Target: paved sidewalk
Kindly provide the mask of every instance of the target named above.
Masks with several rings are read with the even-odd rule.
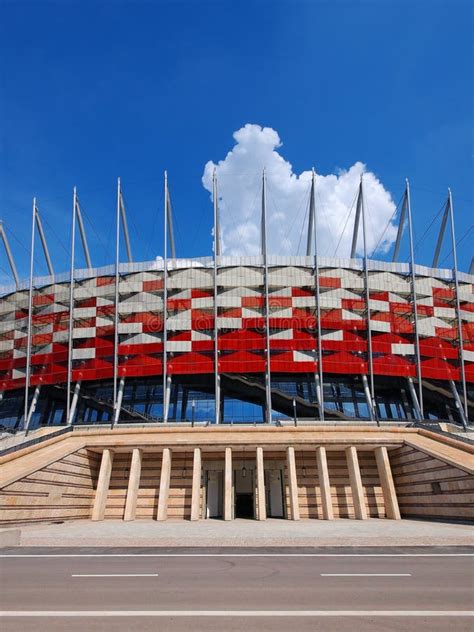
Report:
[[[165,522],[147,521],[126,522],[115,520],[108,520],[101,522],[82,521],[66,522],[62,524],[36,525],[21,527],[20,546],[187,546],[257,546],[427,546],[474,545],[474,527],[470,525],[410,520],[397,521],[370,519],[365,521],[347,520],[324,521],[320,520],[302,520],[298,522],[270,519],[264,522],[249,520],[237,520],[229,522],[218,520],[204,520],[197,522],[169,520]]]

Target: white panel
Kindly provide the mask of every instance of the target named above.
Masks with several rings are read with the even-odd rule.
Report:
[[[316,301],[315,297],[293,297],[292,300],[292,306],[295,308],[311,307],[315,307],[316,305]]]
[[[77,349],[73,349],[73,351],[72,355],[74,360],[78,360],[91,359],[95,358],[96,350],[93,348],[86,348],[82,349],[81,348]]]
[[[73,315],[74,319],[89,318],[94,318],[96,315],[96,307],[89,307],[87,308],[74,308],[73,313]]]
[[[280,332],[270,334],[270,339],[273,340],[292,340],[293,338],[293,330],[291,329],[285,329],[287,330],[278,331]]]
[[[119,334],[126,334],[141,333],[143,325],[139,322],[135,323],[119,323],[118,330]]]
[[[293,361],[298,362],[310,362],[315,360],[315,354],[310,352],[294,351],[293,352]]]
[[[92,338],[96,336],[96,328],[94,327],[89,327],[85,328],[74,328],[73,333],[73,338],[76,339],[88,338]]]
[[[391,352],[392,354],[401,355],[414,355],[415,351],[414,346],[413,344],[397,343],[393,343],[391,346]]]
[[[389,322],[379,321],[375,321],[371,319],[371,331],[375,332],[382,332],[389,333],[391,330],[391,325]]]
[[[170,341],[168,340],[166,344],[167,351],[172,352],[190,352],[192,349],[192,341]]]
[[[222,328],[241,329],[242,327],[242,319],[240,318],[225,318],[219,317],[221,318],[217,318],[217,324],[218,328]]]
[[[456,313],[454,308],[444,307],[434,307],[434,316],[441,318],[444,318],[453,319],[456,317]]]

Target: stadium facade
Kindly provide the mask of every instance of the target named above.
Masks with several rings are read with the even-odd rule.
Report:
[[[414,441],[427,423],[447,422],[467,429],[474,415],[474,275],[457,270],[451,193],[446,204],[434,264],[438,259],[445,226],[450,223],[455,264],[453,269],[420,266],[414,262],[409,187],[405,189],[393,262],[371,260],[367,257],[362,179],[358,192],[351,259],[322,258],[315,252],[317,229],[314,175],[311,190],[306,256],[276,256],[266,254],[266,189],[264,173],[262,187],[262,251],[260,256],[229,257],[221,254],[216,182],[214,177],[214,255],[208,258],[180,259],[175,256],[170,199],[166,184],[164,218],[165,256],[150,262],[133,262],[120,183],[117,198],[117,245],[115,265],[92,268],[77,195],[74,191],[71,271],[54,275],[35,201],[32,216],[32,261],[37,227],[51,272],[48,277],[34,277],[32,262],[29,282],[19,282],[6,236],[2,233],[17,284],[2,288],[0,303],[0,424],[11,431],[31,431],[59,425],[73,432],[55,475],[86,467],[90,478],[82,509],[69,512],[61,502],[55,512],[49,504],[36,513],[25,507],[22,514],[15,484],[48,466],[41,461],[12,473],[1,495],[13,499],[6,509],[6,524],[61,517],[135,517],[138,503],[140,517],[168,517],[170,487],[178,491],[169,511],[176,517],[243,516],[334,517],[400,516],[395,486],[410,486],[403,469],[405,454],[411,460],[423,448]],[[446,498],[438,499],[434,510],[407,504],[401,515],[464,517],[466,504],[444,511]],[[80,229],[88,269],[75,269],[75,223]],[[409,264],[396,261],[406,220],[408,224],[411,256]],[[119,263],[120,227],[124,232],[129,262]],[[321,490],[301,500],[301,486],[306,479]],[[363,237],[364,258],[355,257],[360,223]],[[463,490],[469,468],[462,464],[457,494]],[[146,470],[159,487],[147,497]],[[352,500],[340,505],[347,485]],[[345,433],[329,437],[328,425]],[[330,479],[343,481],[331,491]],[[434,448],[428,459],[441,458]],[[400,472],[394,484],[393,466]]]
[[[204,421],[210,423],[259,423],[290,419],[398,421],[435,420],[464,424],[473,416],[474,350],[474,276],[457,270],[354,258],[358,225],[363,214],[363,193],[361,184],[357,206],[352,259],[333,259],[310,256],[312,236],[316,234],[316,209],[311,205],[308,232],[308,256],[266,256],[265,233],[262,229],[262,256],[223,257],[217,242],[214,257],[191,259],[167,257],[149,262],[132,262],[80,270],[38,278],[1,291],[0,424],[14,428],[73,423]],[[117,199],[130,260],[131,254],[123,202],[120,190]],[[170,204],[167,196],[165,229],[174,255]],[[84,236],[82,218],[75,194],[75,215]],[[409,202],[407,190],[400,223],[402,229]],[[452,215],[451,196],[444,215]],[[35,204],[35,222],[40,218]],[[90,261],[86,240],[86,259]]]

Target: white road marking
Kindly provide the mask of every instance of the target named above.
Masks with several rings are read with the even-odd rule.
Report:
[[[194,557],[198,558],[233,557],[279,557],[283,558],[288,557],[300,558],[305,557],[328,557],[332,558],[355,557],[430,557],[473,557],[474,553],[391,553],[387,554],[371,553],[364,554],[356,553],[331,554],[309,553],[199,553],[188,554],[174,553],[153,553],[109,554],[104,554],[0,554],[0,558],[108,558],[128,558],[141,557],[139,558],[153,557],[174,558],[178,557],[187,558]]]
[[[109,577],[158,577],[158,574],[73,574],[70,576],[75,578],[82,577],[91,578],[96,577],[100,578]]]
[[[413,575],[409,573],[321,573],[320,576],[323,577],[410,577]]]
[[[130,617],[270,617],[378,617],[474,617],[474,611],[448,610],[357,610],[234,610],[151,610],[147,611],[129,610],[122,610],[102,611],[6,611],[0,612],[0,617]]]

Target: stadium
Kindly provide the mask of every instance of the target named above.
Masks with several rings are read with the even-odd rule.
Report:
[[[0,422],[5,432],[24,439],[4,454],[29,446],[28,437],[50,438],[60,426],[64,442],[87,436],[89,442],[60,457],[70,464],[59,472],[87,466],[89,486],[80,503],[42,508],[35,520],[57,517],[136,517],[192,517],[334,517],[400,517],[390,462],[406,488],[404,456],[423,448],[407,442],[405,433],[430,436],[433,443],[450,431],[460,434],[474,417],[474,275],[457,270],[452,197],[448,194],[432,268],[414,262],[409,186],[405,190],[392,262],[369,259],[366,248],[363,179],[358,189],[351,258],[322,258],[317,253],[318,216],[312,180],[305,256],[268,255],[266,243],[266,181],[263,173],[261,197],[261,255],[233,257],[221,253],[217,181],[214,176],[214,241],[212,257],[176,258],[170,198],[166,182],[163,221],[165,248],[163,255],[149,262],[132,261],[125,208],[119,182],[117,194],[116,261],[107,267],[92,268],[78,197],[74,191],[70,271],[54,275],[36,200],[32,212],[31,271],[29,281],[19,281],[5,229],[1,233],[16,285],[0,289]],[[467,504],[446,508],[454,500],[448,485],[449,501],[438,497],[433,507],[418,506],[418,515],[463,517]],[[15,496],[16,473],[1,493],[13,499],[5,523],[28,521],[33,514]],[[141,468],[153,470],[157,451],[162,463],[154,475],[156,492],[138,502]],[[453,269],[436,267],[446,226],[450,226],[454,258]],[[32,267],[36,231],[41,241],[51,275],[37,278]],[[75,269],[76,225],[89,268]],[[396,260],[407,224],[411,255],[409,263]],[[127,245],[128,262],[120,262],[120,231]],[[364,257],[355,257],[359,229],[363,235]],[[332,490],[328,479],[339,479],[342,487]],[[414,515],[409,499],[401,514]],[[307,486],[319,485],[320,491],[308,493]],[[350,489],[350,499],[343,500],[345,485]],[[427,460],[440,457],[430,451]],[[177,494],[169,501],[172,486]]]

